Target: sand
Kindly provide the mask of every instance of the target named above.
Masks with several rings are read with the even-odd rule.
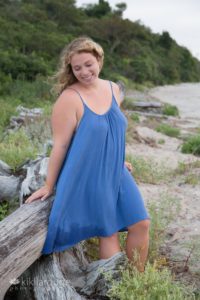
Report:
[[[185,183],[184,175],[175,177],[172,181],[158,184],[139,184],[139,187],[146,203],[153,201],[167,201],[164,199],[171,197],[180,206],[174,220],[168,224],[166,229],[167,233],[165,242],[162,246],[162,250],[169,258],[173,262],[180,267],[179,277],[183,280],[195,282],[196,286],[200,289],[200,189],[199,184],[192,184]],[[180,113],[180,117],[169,117],[168,121],[170,125],[173,123],[181,129],[182,134],[192,134],[193,131],[200,127],[200,83],[183,83],[185,84],[163,86],[154,88],[149,91],[149,95],[160,102],[169,103],[178,107]],[[144,141],[148,138],[155,140],[157,146],[152,146],[147,143],[134,143],[126,146],[126,154],[130,153],[134,156],[141,156],[146,159],[152,159],[165,168],[173,170],[177,168],[180,162],[188,163],[193,161],[200,160],[200,157],[189,154],[185,154],[181,153],[180,148],[183,140],[169,137],[147,127],[143,126],[139,123],[136,127],[137,132]],[[196,176],[200,178],[200,169],[195,169]],[[159,139],[164,139],[166,143],[162,144],[157,143]]]

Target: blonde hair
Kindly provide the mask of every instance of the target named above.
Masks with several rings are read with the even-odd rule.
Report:
[[[73,73],[70,62],[71,58],[74,54],[85,52],[90,53],[94,55],[98,61],[100,65],[100,70],[102,69],[104,57],[104,52],[102,48],[98,43],[94,42],[91,38],[82,36],[73,40],[70,44],[66,45],[61,53],[60,58],[60,62],[57,73],[51,78],[53,79],[55,83],[53,86],[52,91],[56,93],[58,95],[68,86],[76,82],[77,82],[77,80]]]

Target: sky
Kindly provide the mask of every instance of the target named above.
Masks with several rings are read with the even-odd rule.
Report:
[[[124,0],[108,0],[109,4],[114,8],[117,3],[125,2],[127,4],[127,8],[122,17],[127,18],[133,21],[140,20],[142,24],[148,27],[155,33],[162,33],[162,31],[168,31],[171,37],[176,40],[179,45],[188,48],[194,56],[196,56],[200,61],[200,0]],[[76,0],[77,6],[82,6],[85,4],[94,3],[98,3],[98,0]]]

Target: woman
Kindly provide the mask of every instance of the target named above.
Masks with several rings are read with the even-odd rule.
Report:
[[[135,263],[138,270],[143,271],[148,252],[149,230],[149,217],[144,205],[143,200],[133,178],[130,173],[131,165],[125,161],[125,134],[128,121],[120,109],[120,92],[117,84],[101,79],[99,75],[103,65],[104,53],[102,47],[89,38],[81,37],[74,40],[63,49],[60,67],[56,75],[57,83],[55,87],[59,95],[53,108],[52,117],[53,147],[49,160],[46,184],[28,198],[25,203],[29,203],[39,198],[44,200],[51,195],[56,184],[56,193],[50,215],[47,235],[42,254],[47,254],[64,250],[81,241],[95,236],[99,237],[99,248],[100,258],[108,258],[121,251],[118,236],[118,231],[128,231],[126,243],[126,252],[129,259],[133,261],[133,254],[136,249],[139,254]]]

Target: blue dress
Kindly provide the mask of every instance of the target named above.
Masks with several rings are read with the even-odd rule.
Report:
[[[77,90],[84,107],[84,112],[77,129],[72,138],[56,183],[56,193],[50,214],[47,235],[42,251],[42,255],[62,251],[75,245],[80,241],[93,237],[107,237],[118,231],[127,231],[127,227],[142,220],[149,219],[142,197],[132,176],[125,165],[125,138],[127,126],[127,119],[120,109],[113,93],[112,85],[110,81],[112,93],[112,101],[109,109],[103,114],[98,114],[92,111],[86,104]]]

